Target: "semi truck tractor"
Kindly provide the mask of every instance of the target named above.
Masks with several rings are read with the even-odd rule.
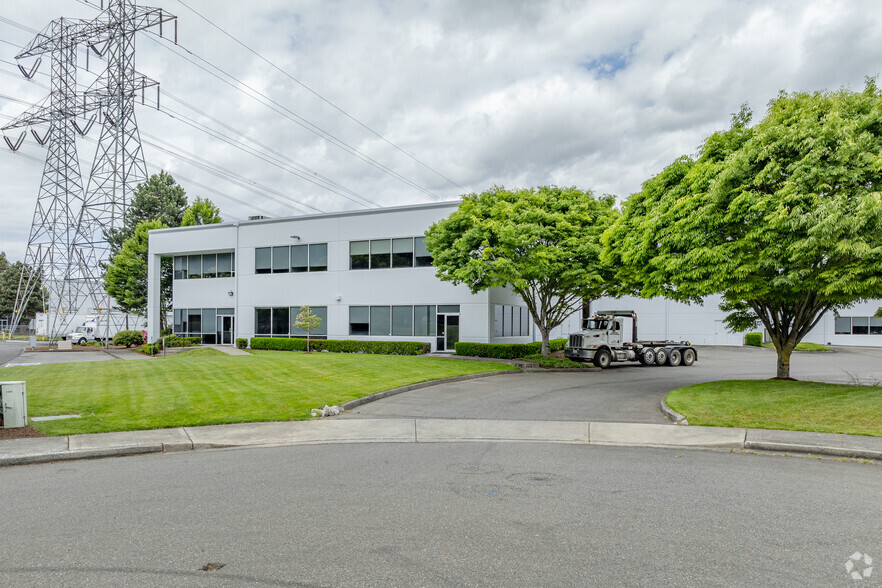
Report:
[[[590,362],[602,369],[606,369],[614,362],[635,362],[645,365],[690,366],[699,358],[696,349],[687,341],[671,341],[639,340],[637,334],[637,313],[631,310],[600,311],[592,317],[583,319],[581,332],[571,333],[563,354],[573,361]],[[624,318],[632,320],[632,341],[626,341],[624,335]]]

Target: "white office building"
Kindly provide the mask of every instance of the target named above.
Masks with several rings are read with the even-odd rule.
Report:
[[[454,342],[523,343],[540,339],[521,300],[507,288],[493,288],[473,295],[465,285],[454,286],[437,278],[422,237],[429,226],[453,213],[459,202],[440,203],[156,230],[149,232],[148,337],[152,341],[160,335],[160,258],[173,258],[173,332],[201,336],[206,343],[234,344],[236,338],[306,336],[294,323],[300,307],[308,304],[323,322],[311,336],[338,339],[405,340],[430,342],[434,351],[452,351]],[[743,345],[743,333],[727,333],[716,297],[709,297],[704,305],[685,305],[659,299],[603,299],[592,303],[592,310],[626,309],[638,312],[640,338],[688,340],[697,345]],[[826,316],[806,340],[837,345],[882,345],[882,319],[872,318],[882,301],[858,304],[840,317]],[[552,334],[560,337],[578,329],[580,313],[576,313]]]

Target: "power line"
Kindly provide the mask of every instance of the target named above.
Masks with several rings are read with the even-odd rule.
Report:
[[[159,36],[154,33],[149,38],[159,45],[168,49],[181,58],[216,78],[231,87],[287,118],[298,125],[357,157],[368,164],[437,200],[444,200],[426,188],[405,177],[346,143],[332,134],[319,127],[246,83],[216,66],[179,44],[170,45],[162,43],[154,38]],[[207,69],[181,53],[175,48],[179,48],[183,51],[211,67],[237,83],[235,84]],[[251,93],[245,91],[243,87],[248,89]]]
[[[298,79],[294,77],[258,52],[191,7],[182,0],[178,0],[184,7],[222,33],[282,74],[357,124],[425,168],[437,175],[460,190],[465,191],[464,188],[443,174],[431,167],[354,117],[344,110]]]

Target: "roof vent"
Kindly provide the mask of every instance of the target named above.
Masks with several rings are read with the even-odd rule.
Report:
[[[248,219],[249,221],[262,220],[269,218],[263,215],[252,215],[254,216],[249,216]]]

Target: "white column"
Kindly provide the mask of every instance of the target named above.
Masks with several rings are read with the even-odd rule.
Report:
[[[147,319],[148,342],[154,342],[159,338],[160,332],[160,324],[161,308],[160,303],[161,281],[161,256],[153,253],[148,250],[148,284]]]

